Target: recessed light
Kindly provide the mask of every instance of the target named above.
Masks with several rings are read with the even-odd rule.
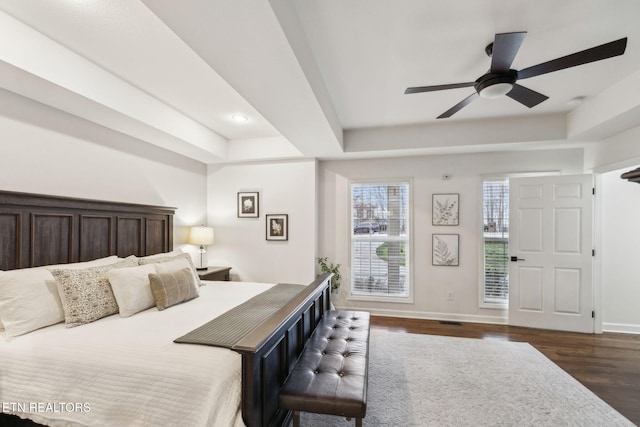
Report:
[[[573,108],[578,106],[584,102],[586,98],[585,96],[578,96],[568,101],[567,104],[569,107]]]
[[[248,117],[242,114],[235,114],[230,117],[233,119],[233,120],[239,123],[243,123],[247,121],[248,121]]]

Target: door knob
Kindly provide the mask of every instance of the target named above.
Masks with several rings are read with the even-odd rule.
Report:
[[[519,258],[516,256],[511,256],[510,258],[511,262],[524,261],[525,261],[525,259]]]

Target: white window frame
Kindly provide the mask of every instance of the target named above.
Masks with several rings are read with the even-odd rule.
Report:
[[[484,258],[484,234],[483,223],[484,213],[483,186],[485,181],[490,180],[497,180],[504,179],[509,181],[513,178],[539,177],[541,176],[560,175],[560,171],[541,171],[525,173],[511,173],[499,174],[481,175],[479,185],[479,211],[482,216],[480,219],[478,252],[479,278],[478,294],[479,308],[499,309],[504,310],[508,309],[508,300],[504,303],[490,303],[484,302],[484,287],[485,283]]]
[[[413,280],[414,276],[413,267],[413,186],[412,178],[395,178],[393,179],[365,180],[353,180],[349,182],[347,195],[348,199],[348,203],[349,243],[349,269],[350,273],[349,282],[349,295],[346,300],[359,301],[389,302],[391,303],[414,303],[414,291]],[[408,294],[404,296],[380,295],[375,295],[358,293],[354,293],[353,282],[352,284],[353,270],[352,262],[353,246],[352,248],[353,238],[352,209],[352,185],[393,185],[395,184],[406,184],[408,187],[407,194],[408,198],[407,215],[407,222],[408,226],[407,239],[408,254],[407,258],[408,266],[406,271],[408,276]]]
[[[503,176],[485,176],[481,178],[479,190],[480,194],[480,204],[479,204],[481,216],[480,224],[479,255],[480,260],[479,265],[479,275],[480,279],[479,288],[479,307],[483,308],[506,309],[508,308],[508,299],[503,302],[485,302],[485,253],[484,218],[484,183],[488,181],[509,181],[510,176]]]

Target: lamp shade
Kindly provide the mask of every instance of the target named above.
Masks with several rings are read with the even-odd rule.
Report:
[[[202,245],[210,245],[214,243],[214,231],[212,227],[198,226],[190,228],[189,244]]]

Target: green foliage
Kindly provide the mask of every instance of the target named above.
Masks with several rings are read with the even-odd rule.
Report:
[[[331,280],[331,291],[336,293],[340,286],[341,277],[339,269],[341,265],[339,264],[334,264],[329,262],[328,257],[322,257],[317,259],[318,264],[320,267],[321,273],[333,273],[333,276]]]
[[[389,248],[390,242],[385,242],[376,248],[376,254],[379,258],[388,263],[389,261]],[[393,244],[400,245],[399,253],[400,257],[400,262],[401,267],[406,265],[405,258],[405,242],[399,242]]]

